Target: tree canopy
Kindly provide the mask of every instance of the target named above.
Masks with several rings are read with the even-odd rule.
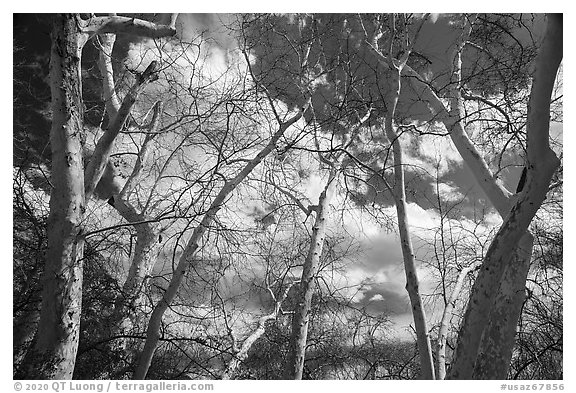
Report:
[[[562,15],[548,14],[291,14],[14,14],[13,123],[13,372],[16,379],[563,379],[563,270]]]

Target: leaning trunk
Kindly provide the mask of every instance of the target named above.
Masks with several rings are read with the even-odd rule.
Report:
[[[279,139],[290,126],[300,119],[307,107],[304,107],[299,113],[288,120],[279,124],[279,128],[264,148],[231,180],[226,182],[211,204],[208,210],[199,224],[194,230],[180,258],[166,291],[154,308],[148,324],[145,343],[134,374],[134,379],[144,379],[150,366],[160,338],[160,328],[164,314],[175,298],[184,276],[191,265],[194,256],[200,246],[201,240],[227,199],[237,187],[252,171],[275,147]]]
[[[336,168],[332,167],[327,183],[321,194],[319,200],[316,210],[316,217],[313,228],[308,253],[304,262],[302,275],[301,277],[297,303],[292,320],[292,331],[286,370],[286,379],[302,380],[309,321],[313,292],[313,280],[317,273],[320,260],[325,241],[326,226],[327,222],[326,217],[329,204],[336,177]]]
[[[114,195],[111,201],[113,206],[125,220],[133,225],[137,235],[134,252],[127,278],[123,285],[121,294],[116,301],[111,323],[113,335],[129,331],[136,323],[137,311],[143,303],[145,281],[152,271],[160,249],[160,223],[152,221],[145,211],[138,212],[129,200],[130,195],[140,178],[144,165],[147,160],[151,141],[158,130],[163,105],[159,101],[154,108],[154,115],[146,137],[137,158],[134,168],[125,185],[118,195]]]
[[[506,379],[511,361],[518,321],[524,304],[525,296],[525,285],[529,270],[533,245],[533,237],[530,233],[526,233],[521,240],[512,264],[508,265],[504,273],[501,285],[490,314],[487,325],[484,331],[472,379]]]
[[[159,244],[158,225],[155,223],[144,223],[135,225],[137,235],[133,258],[130,267],[127,278],[123,285],[121,293],[116,300],[111,322],[112,330],[111,335],[116,335],[128,332],[137,324],[137,320],[138,310],[141,310],[144,302],[144,289],[147,277],[149,277],[155,264],[159,250]]]
[[[222,375],[222,380],[228,380],[233,379],[241,362],[247,358],[250,350],[256,341],[260,339],[264,334],[266,330],[266,325],[268,321],[272,321],[276,319],[281,310],[282,305],[294,283],[290,283],[284,290],[280,298],[278,299],[273,295],[275,302],[274,310],[269,314],[259,318],[257,328],[245,339],[240,348],[234,355],[228,364],[228,365]],[[269,287],[269,292],[273,294]]]
[[[474,285],[458,340],[458,344],[450,377],[454,379],[471,379],[474,375],[474,369],[481,347],[491,353],[481,356],[502,356],[499,348],[495,348],[488,342],[484,344],[483,340],[495,340],[494,336],[484,331],[494,306],[498,290],[510,291],[513,287],[519,288],[521,283],[510,283],[510,288],[501,286],[504,271],[510,263],[510,257],[517,247],[546,196],[551,179],[560,163],[555,153],[549,147],[550,100],[558,68],[562,59],[562,15],[550,15],[545,37],[536,60],[536,68],[528,106],[527,137],[527,180],[524,188],[489,247],[478,277]],[[479,369],[475,373],[483,378],[495,378],[496,376]],[[517,275],[511,273],[508,277],[512,278]]]
[[[467,275],[479,267],[480,263],[475,263],[470,266],[461,270],[458,276],[452,292],[447,303],[444,308],[439,328],[438,338],[437,359],[438,364],[437,371],[437,379],[442,380],[446,379],[446,349],[450,320],[455,306],[458,299]]]

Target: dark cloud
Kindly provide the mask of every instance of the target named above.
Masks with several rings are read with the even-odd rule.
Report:
[[[362,306],[366,307],[367,311],[373,314],[379,314],[400,315],[410,313],[410,304],[406,292],[399,283],[382,283],[380,284],[375,284],[370,286],[370,289],[365,292],[365,297],[358,303]],[[376,295],[381,295],[381,299]]]
[[[181,27],[181,32],[183,40],[191,40],[201,34],[211,43],[225,50],[237,47],[237,42],[234,36],[228,27],[231,26],[236,19],[236,15],[220,13],[205,13],[201,14],[179,14],[176,25]]]

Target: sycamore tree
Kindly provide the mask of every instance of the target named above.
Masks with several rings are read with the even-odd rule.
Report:
[[[270,93],[290,106],[301,106],[303,96],[311,96],[311,110],[304,116],[313,124],[312,133],[286,136],[283,148],[279,152],[280,167],[285,168],[300,153],[313,153],[308,157],[318,163],[302,169],[297,178],[303,175],[321,177],[323,184],[317,203],[302,203],[294,194],[293,187],[282,185],[271,179],[276,188],[293,200],[307,219],[313,216],[309,248],[298,285],[299,302],[293,313],[289,355],[286,364],[285,378],[302,380],[312,299],[314,294],[313,284],[318,272],[326,237],[326,232],[329,227],[330,207],[338,188],[339,179],[344,177],[348,163],[346,150],[355,143],[361,128],[368,120],[372,113],[371,103],[364,97],[358,95],[357,90],[362,74],[339,57],[352,56],[343,43],[339,17],[295,14],[291,15],[266,15],[244,16],[240,23],[240,33],[244,43],[246,56],[252,54],[256,59],[251,69]],[[328,80],[338,81],[342,86],[330,86]]]
[[[223,142],[228,135],[234,136],[234,126],[248,127],[256,130],[249,138],[250,148],[238,151],[235,157],[225,157],[223,168],[217,165],[212,169],[213,176],[217,176],[222,179],[215,195],[209,199],[209,205],[203,214],[202,218],[189,237],[172,275],[169,284],[161,298],[154,307],[147,326],[145,345],[140,355],[134,377],[136,379],[144,379],[150,366],[160,338],[160,330],[164,314],[176,297],[179,289],[187,271],[192,268],[197,269],[197,264],[204,261],[193,258],[201,248],[204,235],[209,233],[217,218],[218,213],[236,189],[265,158],[275,149],[278,141],[288,129],[299,121],[308,107],[306,103],[296,111],[283,111],[266,90],[261,88],[259,80],[248,72],[249,68],[244,68],[244,74],[239,77],[239,85],[253,92],[247,96],[242,104],[247,107],[254,105],[259,109],[260,119],[247,118],[247,123],[226,123],[226,132],[222,137]],[[261,121],[265,126],[258,128]]]
[[[459,334],[459,338],[449,377],[458,379],[481,378],[505,378],[511,354],[532,248],[532,235],[527,231],[531,221],[544,200],[552,177],[560,163],[549,142],[550,112],[551,97],[558,68],[562,59],[561,36],[562,16],[548,15],[547,26],[536,60],[527,112],[526,133],[526,183],[516,189],[516,197],[499,182],[468,137],[463,120],[466,118],[461,90],[463,81],[462,52],[475,23],[476,16],[462,17],[463,31],[453,47],[451,69],[452,86],[449,90],[449,111],[434,92],[411,70],[407,70],[406,75],[411,75],[416,86],[429,97],[427,101],[443,120],[452,140],[484,191],[501,215],[504,221],[487,251],[475,282]]]
[[[459,379],[482,378],[504,378],[510,360],[518,316],[521,309],[532,246],[532,235],[526,230],[548,191],[548,186],[560,162],[549,144],[550,107],[556,74],[561,60],[561,17],[551,15],[536,58],[529,56],[537,51],[525,50],[519,40],[506,43],[501,40],[491,41],[488,35],[502,37],[502,33],[512,35],[512,28],[505,23],[514,21],[514,16],[457,15],[448,17],[448,26],[452,31],[453,38],[444,52],[450,55],[440,64],[433,64],[431,49],[414,43],[415,57],[427,60],[423,62],[405,60],[406,51],[384,53],[378,50],[379,40],[370,39],[370,27],[364,27],[366,42],[384,64],[400,64],[400,77],[410,83],[414,94],[428,106],[424,118],[443,127],[484,193],[505,221],[483,257],[478,277],[475,281],[459,335],[458,345],[452,361],[450,377]],[[502,151],[514,141],[519,140],[517,146],[524,147],[525,172],[515,190],[516,196],[499,180],[494,168],[501,169],[502,157],[511,160],[502,153],[495,155],[501,159],[488,163],[482,151],[485,145],[476,146],[471,128],[487,124],[494,130],[508,130],[510,137],[506,137]],[[532,58],[535,64],[527,107],[519,97],[526,96],[530,80],[526,65]],[[517,51],[511,50],[506,57],[497,58],[497,54],[510,47]],[[481,51],[480,55],[463,52],[468,47]],[[465,99],[479,103],[477,107],[466,105]],[[519,110],[525,114],[525,121],[513,111]],[[525,28],[520,15],[518,25]],[[476,134],[482,135],[484,130],[480,128]],[[530,188],[530,178],[534,182]]]
[[[91,196],[107,164],[111,146],[127,119],[140,91],[156,74],[156,64],[151,63],[124,99],[117,115],[113,118],[96,148],[85,171],[83,158],[84,120],[84,105],[82,99],[81,61],[83,46],[98,34],[109,33],[120,33],[154,37],[175,35],[175,27],[158,25],[138,19],[115,16],[100,17],[67,14],[55,16],[53,25],[50,76],[52,99],[52,123],[50,135],[52,154],[52,189],[50,203],[48,242],[40,318],[34,343],[23,360],[18,376],[22,378],[66,379],[72,376],[78,343],[81,305],[83,238],[82,223],[86,202]]]
[[[48,107],[37,103],[37,116],[22,108],[26,81],[16,73],[14,202],[14,370],[17,378],[273,378],[452,379],[554,378],[561,374],[561,235],[555,227],[562,221],[561,123],[562,119],[562,17],[557,15],[477,14],[400,14],[166,15],[133,17],[59,14],[52,17]],[[402,297],[403,315],[414,325],[410,341],[389,335],[395,296]],[[51,120],[50,154],[43,153],[28,124],[35,116]],[[36,151],[25,149],[28,139]],[[429,338],[438,329],[437,341]]]

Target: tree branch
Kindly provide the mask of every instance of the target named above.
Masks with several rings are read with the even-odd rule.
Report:
[[[90,35],[110,33],[119,34],[125,34],[149,38],[157,38],[170,37],[176,34],[175,26],[159,25],[155,23],[139,19],[120,16],[103,16],[101,17],[93,17],[83,23],[82,31]]]
[[[134,105],[139,95],[144,89],[148,83],[157,78],[157,69],[158,63],[154,60],[149,65],[124,98],[115,118],[99,140],[95,148],[94,152],[85,172],[85,197],[87,201],[90,198],[104,171],[109,159],[113,144],[129,116]]]

